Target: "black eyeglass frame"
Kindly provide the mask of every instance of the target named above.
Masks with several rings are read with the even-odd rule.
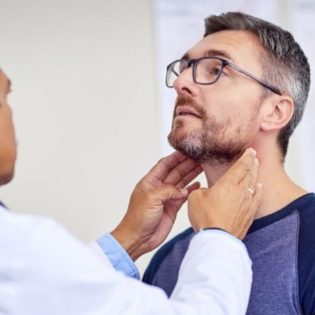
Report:
[[[200,57],[202,58],[194,59],[179,59],[174,61],[167,66],[166,81],[166,86],[170,88],[173,88],[173,84],[172,86],[168,85],[168,78],[171,71],[178,77],[180,74],[176,73],[172,67],[175,64],[182,61],[186,61],[187,63],[187,67],[185,70],[191,67],[192,65],[192,73],[193,79],[196,84],[203,85],[210,85],[216,83],[219,79],[225,67],[228,66],[245,75],[259,83],[261,85],[275,93],[275,94],[282,95],[281,91],[277,88],[270,84],[260,79],[225,59],[218,57]],[[222,65],[220,71],[217,76],[217,77],[213,82],[207,83],[201,83],[196,80],[196,68],[199,62],[205,59],[211,59],[220,60]]]

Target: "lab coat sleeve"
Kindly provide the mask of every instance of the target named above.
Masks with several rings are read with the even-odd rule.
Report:
[[[251,271],[249,259],[242,243],[222,232],[214,231],[205,231],[197,234],[192,241],[180,271],[180,277],[173,296],[170,300],[160,289],[149,286],[115,271],[109,262],[99,260],[89,248],[77,240],[61,227],[53,222],[45,220],[31,228],[25,244],[25,235],[20,238],[15,236],[15,248],[8,247],[7,250],[15,264],[4,264],[0,273],[5,276],[1,277],[0,292],[5,292],[6,299],[1,307],[9,312],[3,314],[44,315],[120,315],[124,314],[135,315],[172,315],[179,314],[183,315],[206,314],[219,315],[244,314],[247,302],[251,279]],[[23,250],[18,250],[19,245]]]
[[[251,263],[244,244],[239,240],[227,233],[219,230],[211,230],[198,233],[192,240],[187,253],[182,263],[179,273],[178,281],[172,294],[171,299],[184,304],[187,311],[191,308],[190,314],[245,314],[247,308],[252,280]]]

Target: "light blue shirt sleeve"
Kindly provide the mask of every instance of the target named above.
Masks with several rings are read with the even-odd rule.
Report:
[[[104,253],[110,261],[113,267],[118,271],[123,272],[126,276],[135,278],[140,280],[140,275],[138,270],[134,263],[128,254],[125,250],[120,244],[110,233],[105,233],[101,238],[96,241]]]

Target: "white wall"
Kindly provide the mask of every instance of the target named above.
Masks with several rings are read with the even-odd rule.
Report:
[[[83,241],[89,241],[97,237],[104,231],[113,228],[126,209],[130,193],[136,183],[158,158],[158,143],[153,65],[153,25],[151,15],[151,2],[147,0],[128,1],[106,0],[56,0],[52,1],[34,0],[0,0],[0,65],[13,81],[13,92],[9,99],[14,112],[18,142],[18,160],[14,182],[0,189],[0,199],[16,212],[28,212],[48,215],[58,220]]]

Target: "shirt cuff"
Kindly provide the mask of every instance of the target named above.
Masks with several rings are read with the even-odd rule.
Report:
[[[110,233],[105,233],[101,238],[96,241],[106,256],[107,256],[115,270],[122,272],[127,276],[135,278],[140,280],[140,275],[138,270],[134,263],[123,247],[120,244]]]

